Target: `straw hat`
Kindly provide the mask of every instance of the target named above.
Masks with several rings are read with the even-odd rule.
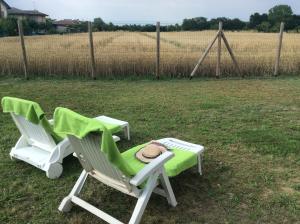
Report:
[[[168,150],[165,146],[158,142],[152,141],[148,144],[148,145],[140,149],[135,155],[137,159],[144,163],[150,163],[151,161],[159,156]]]

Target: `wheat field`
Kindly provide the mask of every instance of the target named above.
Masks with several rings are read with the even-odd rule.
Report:
[[[154,76],[156,59],[156,33],[126,32],[94,32],[94,42],[96,66],[96,73],[98,77],[123,76]],[[25,42],[29,67],[29,74],[33,76],[70,76],[89,77],[91,72],[89,42],[87,32],[78,34],[33,36],[25,36]],[[182,77],[190,74],[197,61],[213,38],[216,32],[211,30],[198,32],[161,32],[161,75],[169,77]],[[235,54],[243,74],[247,76],[259,76],[272,75],[273,72],[278,41],[278,33],[232,32],[224,32]],[[18,37],[0,38],[0,76],[23,75],[22,56],[20,42]],[[281,74],[300,74],[300,34],[292,33],[284,33],[280,70]],[[216,43],[195,76],[214,76],[216,68]],[[222,76],[238,76],[223,43],[222,45],[222,57],[221,70]]]

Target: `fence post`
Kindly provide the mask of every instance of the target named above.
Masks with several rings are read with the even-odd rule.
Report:
[[[160,22],[157,22],[156,25],[156,41],[157,39],[156,43],[157,47],[156,45],[156,78],[159,79],[160,75]]]
[[[28,81],[28,64],[26,50],[25,46],[24,37],[23,29],[22,20],[19,19],[17,23],[18,23],[18,29],[20,40],[21,47],[23,59],[24,72],[24,76]]]
[[[241,71],[236,59],[234,55],[233,51],[230,46],[226,37],[225,36],[224,32],[220,33],[222,34],[222,37],[225,45],[228,51],[235,66],[238,73],[244,77],[244,76]]]
[[[214,37],[212,41],[206,49],[205,51],[201,57],[198,61],[191,74],[190,75],[190,80],[192,79],[200,65],[201,65],[208,54],[212,47],[216,41],[220,33],[218,31],[215,37]]]
[[[95,62],[94,49],[93,38],[92,23],[90,22],[88,22],[88,26],[89,38],[90,54],[91,64],[92,73],[91,76],[92,74],[92,79],[96,79],[95,74],[96,73]]]
[[[281,54],[282,42],[283,38],[284,24],[285,23],[281,22],[279,36],[279,40],[277,52],[275,65],[274,74],[276,76],[278,75],[279,69],[280,58]]]
[[[222,72],[220,72],[221,60],[221,49],[222,33],[223,32],[222,29],[223,24],[220,20],[219,25],[219,29],[218,42],[217,57],[216,75],[216,78],[219,78],[220,77],[220,73]]]

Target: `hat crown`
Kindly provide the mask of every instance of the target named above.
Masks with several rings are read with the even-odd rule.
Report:
[[[142,154],[144,154],[142,155],[148,158],[155,158],[161,154],[161,150],[159,146],[153,144],[149,144],[151,145],[146,146]]]
[[[159,143],[160,142],[151,141],[150,143],[137,151],[135,155],[138,160],[145,163],[148,163],[155,159],[168,150],[165,146]]]

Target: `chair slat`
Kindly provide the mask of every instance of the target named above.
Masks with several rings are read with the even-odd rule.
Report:
[[[40,125],[35,124],[28,121],[23,117],[12,113],[11,114],[16,124],[22,135],[25,135],[32,145],[36,146],[44,150],[51,152],[56,145],[51,135],[46,132],[44,128]]]
[[[104,153],[100,149],[100,141],[101,139],[99,135],[91,134],[82,139],[79,139],[73,136],[68,136],[73,147],[84,169],[88,172],[93,173],[91,174],[98,177],[94,177],[100,180],[107,185],[111,185],[115,186],[119,188],[123,188],[123,191],[127,191],[127,193],[131,192],[132,188],[129,183],[129,179],[123,175],[123,173],[109,161]],[[112,183],[107,183],[110,181]],[[99,175],[96,174],[99,173]]]

